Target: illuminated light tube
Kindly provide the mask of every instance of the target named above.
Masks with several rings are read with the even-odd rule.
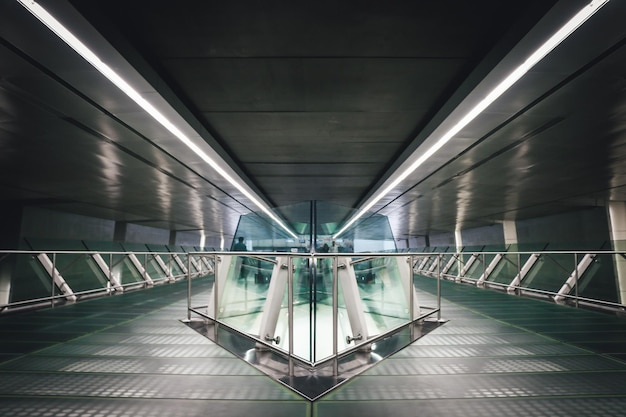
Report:
[[[74,50],[151,116],[210,166],[221,176],[249,199],[278,225],[296,239],[299,238],[288,227],[263,204],[234,178],[225,171],[208,155],[201,149],[175,125],[170,121],[117,73],[105,63],[63,25],[34,0],[16,0]]]
[[[343,233],[379,201],[398,185],[441,148],[513,85],[533,67],[553,50],[610,0],[593,0],[579,11],[576,15],[565,24],[502,81],[458,122],[440,138],[393,181],[357,212],[333,237],[335,239]]]

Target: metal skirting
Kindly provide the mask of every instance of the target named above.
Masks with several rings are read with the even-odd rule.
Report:
[[[404,326],[373,343],[365,349],[352,352],[338,358],[337,367],[338,371],[335,375],[332,359],[319,366],[312,366],[304,362],[296,363],[294,372],[290,374],[288,356],[285,352],[263,346],[259,346],[255,338],[221,324],[216,324],[210,319],[195,319],[183,321],[188,326],[275,380],[280,382],[308,400],[314,401],[360,374],[434,330],[446,322],[428,319]]]

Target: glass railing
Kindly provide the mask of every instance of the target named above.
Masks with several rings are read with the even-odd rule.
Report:
[[[538,250],[521,252],[511,251],[490,252],[429,253],[413,254],[415,273],[428,277],[440,276],[444,279],[466,282],[488,287],[502,289],[514,294],[540,297],[564,304],[589,306],[604,309],[624,311],[626,306],[620,295],[620,281],[622,292],[626,298],[626,253],[617,251],[552,251]],[[456,268],[449,267],[453,263],[457,264]]]
[[[427,320],[441,321],[439,298],[430,296],[422,299],[415,284],[412,268],[412,256],[405,254],[310,254],[264,253],[193,253],[189,256],[205,259],[216,266],[210,290],[189,279],[188,321],[195,319],[204,320],[214,325],[213,331],[214,340],[252,362],[259,361],[260,352],[271,351],[274,359],[263,359],[268,373],[275,373],[282,369],[285,377],[297,377],[314,371],[316,378],[322,375],[337,376],[339,372],[360,368],[356,364],[362,364],[364,355],[368,358],[365,362],[371,365],[387,351],[396,351],[416,339],[417,326]],[[229,336],[224,334],[224,328],[231,332]]]
[[[0,313],[4,313],[29,308],[37,308],[73,302],[90,297],[122,293],[126,290],[147,287],[157,284],[181,280],[190,276],[195,277],[207,275],[212,271],[213,265],[208,262],[203,263],[185,253],[157,252],[112,252],[90,251],[0,251]]]

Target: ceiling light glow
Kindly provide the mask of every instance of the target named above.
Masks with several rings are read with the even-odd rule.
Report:
[[[336,238],[344,232],[375,205],[442,147],[513,85],[524,75],[602,7],[610,0],[593,0],[582,9],[537,49],[490,92],[451,128],[445,133],[429,148],[423,153],[407,168],[398,175],[391,183],[378,193],[349,220],[332,238]]]
[[[34,0],[16,0],[28,10],[61,39],[115,85],[160,124],[216,171],[222,177],[243,194],[256,206],[260,209],[291,236],[297,239],[297,235],[293,232],[264,204],[228,173],[214,160],[199,147],[174,124],[148,101],[115,71],[105,63],[91,50],[52,15]]]

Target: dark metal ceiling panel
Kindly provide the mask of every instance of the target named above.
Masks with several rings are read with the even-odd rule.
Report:
[[[232,157],[274,204],[280,205],[320,198],[340,199],[340,203],[354,205],[371,188],[468,73],[506,35],[511,43],[550,7],[550,2],[529,2],[505,5],[498,1],[467,2],[453,0],[436,2],[402,2],[383,7],[379,2],[317,2],[306,4],[281,1],[260,3],[162,2],[73,1],[80,11],[115,43],[118,35],[118,49],[138,51],[182,99]],[[327,183],[329,176],[323,169],[315,174],[309,169],[306,176],[293,174],[293,164],[323,167],[324,162],[344,166],[344,170],[333,169],[334,184]],[[258,167],[267,167],[271,174],[264,176]],[[353,164],[361,164],[359,171],[350,171]]]
[[[368,112],[421,111],[428,110],[432,102],[439,98],[451,79],[462,71],[467,59],[463,57],[448,57],[441,59],[426,57],[338,57],[334,58],[318,57],[279,57],[256,58],[165,58],[161,63],[169,76],[181,82],[185,93],[201,112],[336,112]]]
[[[417,150],[442,121],[469,103],[472,90],[501,77],[507,64],[587,0],[506,2],[495,0],[470,2],[463,0],[383,2],[252,2],[79,0],[44,2],[130,75],[133,81],[203,144],[210,144],[270,202],[280,205],[316,200],[354,207],[386,180],[407,155]],[[253,211],[249,200],[149,118],[14,2],[2,2],[0,10],[0,190],[7,190],[1,198],[72,212],[180,230],[202,229],[214,234],[233,233],[239,215]],[[626,131],[624,28],[625,2],[612,2],[519,83],[392,193],[374,208],[389,216],[398,236],[412,236],[490,224],[504,220],[551,214],[595,204],[607,198],[624,198]],[[284,215],[296,222],[300,214],[284,209]],[[328,211],[343,220],[349,209]]]
[[[576,207],[602,205],[609,199],[619,199],[624,182],[626,178],[626,123],[623,116],[626,100],[626,80],[621,74],[626,74],[626,47],[621,46],[597,63],[534,105],[530,111],[516,117],[515,121],[503,126],[473,147],[446,164],[426,179],[417,183],[407,192],[391,203],[383,212],[397,218],[397,224],[410,219],[414,235],[427,230],[452,230],[456,227],[469,227],[479,219],[487,223],[507,218],[518,219],[554,212],[571,210]],[[429,201],[440,200],[443,194],[447,196],[445,203],[454,209],[438,212],[429,210]],[[412,208],[407,216],[407,204]],[[602,84],[612,88],[598,88]]]

